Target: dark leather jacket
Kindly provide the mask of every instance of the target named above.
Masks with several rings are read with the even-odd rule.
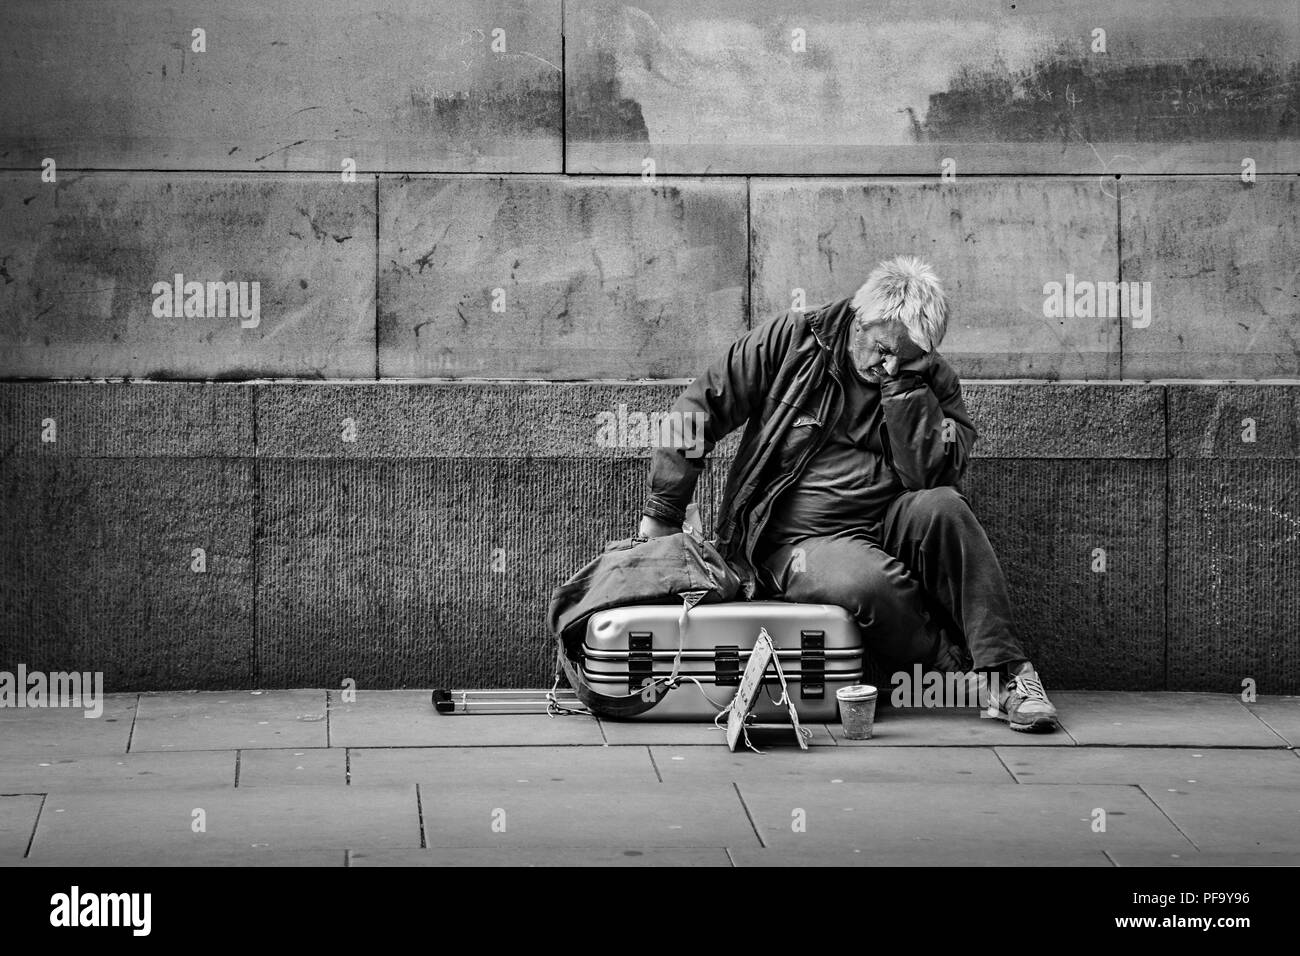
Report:
[[[777,496],[797,480],[823,443],[844,402],[841,363],[854,315],[849,297],[808,312],[788,312],[742,336],[677,398],[673,412],[704,413],[703,454],[687,455],[682,448],[656,448],[651,460],[650,493],[643,514],[679,526],[693,494],[704,459],[719,440],[744,424],[745,430],[730,471],[715,528],[718,548],[741,577],[747,598],[757,595],[754,551]],[[963,402],[958,375],[936,350],[924,375],[905,374],[882,385],[882,440],[887,460],[907,491],[960,483],[977,435]],[[950,421],[948,439],[944,441],[945,420]]]

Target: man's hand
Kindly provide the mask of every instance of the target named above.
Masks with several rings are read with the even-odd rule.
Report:
[[[681,532],[682,528],[678,526],[673,526],[649,516],[642,516],[638,531],[639,536],[647,539],[665,536]]]
[[[900,363],[895,374],[892,378],[903,378],[910,375],[917,376],[929,382],[935,363],[935,352],[922,352]]]

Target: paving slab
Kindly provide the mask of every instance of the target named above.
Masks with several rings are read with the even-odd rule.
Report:
[[[440,786],[489,787],[522,784],[541,786],[558,783],[573,785],[579,783],[596,788],[614,782],[654,785],[659,782],[647,748],[625,747],[500,747],[357,749],[348,751],[351,786],[410,784],[419,783]]]
[[[242,789],[248,787],[293,785],[320,786],[345,786],[347,782],[347,753],[342,749],[321,749],[259,750],[255,749],[240,752],[238,786]]]
[[[1053,693],[1053,701],[1061,712],[1063,725],[1081,745],[1214,747],[1286,747],[1285,741],[1252,715],[1236,697],[1229,695],[1153,692],[1137,693],[1070,691]]]
[[[324,747],[328,745],[325,692],[318,690],[270,690],[142,694],[131,744],[131,752],[184,750]]]
[[[1201,786],[1300,786],[1300,761],[1284,750],[1201,748],[1076,747],[1050,750],[999,749],[997,753],[1018,782],[1025,784],[1112,784],[1191,788]]]
[[[665,784],[712,781],[802,781],[832,783],[917,782],[961,784],[973,783],[1009,783],[1013,779],[992,750],[986,748],[891,747],[874,750],[863,748],[819,748],[808,751],[772,751],[762,756],[746,752],[730,753],[723,748],[709,749],[686,746],[662,746],[649,748],[655,765]]]
[[[352,850],[348,864],[353,867],[397,866],[402,867],[600,867],[728,867],[732,865],[726,849],[719,847],[685,847],[675,848],[653,847],[630,848],[618,847],[553,847],[539,848],[521,847],[504,849],[500,847],[440,847],[426,850]]]
[[[601,727],[609,745],[705,745],[726,748],[725,729],[708,722],[696,723],[623,721],[601,720]],[[761,725],[750,730],[750,740],[759,749],[799,749],[792,729],[787,726]],[[835,746],[836,742],[824,724],[803,724],[813,734],[809,741],[810,746]]]
[[[69,754],[122,754],[126,752],[138,696],[134,694],[105,694],[103,712],[99,718],[85,717],[85,711],[78,708],[0,708],[0,757],[23,755],[36,755],[47,759]]]
[[[676,786],[630,786],[618,780],[601,786],[581,785],[540,788],[523,785],[508,787],[423,786],[419,787],[427,847],[588,847],[757,846],[757,841],[734,787],[725,783]]]
[[[579,716],[549,718],[545,715],[440,715],[432,708],[429,691],[360,691],[354,703],[340,703],[336,692],[331,703],[330,728],[331,745],[337,747],[419,747],[597,745],[604,743],[599,724],[594,718]]]
[[[20,859],[24,856],[33,833],[44,797],[37,794],[0,796],[0,863],[8,864]]]
[[[65,792],[131,789],[171,789],[214,788],[233,786],[235,778],[235,753],[231,751],[201,751],[194,752],[100,755],[32,756],[0,757],[0,792],[49,792],[55,790]]]
[[[285,786],[160,792],[52,793],[48,796],[31,852],[31,858],[81,853],[88,859],[110,860],[137,855],[164,863],[174,855],[181,859],[208,852],[266,849],[278,851],[338,848],[343,834],[360,845],[415,848],[419,846],[419,822],[415,787],[373,787],[365,788]],[[192,830],[200,818],[193,811],[204,810],[205,833]]]
[[[1004,721],[980,717],[977,709],[880,708],[877,712],[872,739],[863,741],[844,739],[841,726],[832,724],[827,727],[839,746],[856,747],[925,746],[938,747],[983,746],[1073,746],[1075,742],[1067,731],[1061,730],[1048,734],[1029,734],[1012,731]]]
[[[1202,851],[1300,851],[1300,790],[1292,786],[1177,787],[1165,788],[1143,786],[1144,790],[1192,842]]]
[[[939,787],[926,783],[841,784],[744,781],[737,785],[756,828],[767,847],[825,851],[909,851],[917,864],[942,864],[959,855],[993,850],[1005,860],[1034,860],[1040,852],[1058,855],[1064,851],[1099,851],[1118,846],[1141,846],[1175,852],[1193,847],[1139,788],[1103,785],[1084,786],[993,784],[972,783],[958,787]],[[1106,832],[1093,832],[1097,809],[1106,810]]]
[[[1294,748],[1300,747],[1300,697],[1288,696],[1284,697],[1258,697],[1256,701],[1245,706],[1250,712],[1287,741],[1288,745]]]
[[[1013,844],[950,848],[927,845],[914,847],[890,846],[849,849],[824,848],[818,849],[782,847],[778,848],[730,850],[730,855],[736,867],[897,867],[931,865],[971,867],[998,867],[1023,865],[1027,860],[1026,850]],[[1113,862],[1100,850],[1049,847],[1035,847],[1032,857],[1033,866],[1062,867],[1113,867]]]
[[[1166,853],[1160,851],[1122,850],[1112,850],[1107,853],[1117,867],[1220,867],[1300,866],[1300,851],[1290,852],[1270,852],[1224,851]]]
[[[24,859],[19,865],[29,867],[241,867],[345,867],[347,850],[340,848],[289,850],[267,847],[159,848],[152,845],[136,847],[115,847],[108,849],[89,847],[73,847],[42,853],[39,857]]]

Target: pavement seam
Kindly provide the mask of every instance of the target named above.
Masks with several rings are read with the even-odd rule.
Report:
[[[1021,782],[1016,775],[1006,763],[996,746],[991,748],[990,748],[998,761],[1001,764],[1011,777],[1014,783],[1020,786]]]
[[[325,701],[326,748],[331,747],[331,694],[327,689]]]
[[[351,774],[350,754],[351,748],[345,748],[345,786],[351,786]]]
[[[1199,845],[1186,833],[1182,829],[1164,810],[1146,789],[1144,785],[1140,784],[1133,784],[1169,822],[1192,846],[1197,852],[1201,851]]]
[[[1289,749],[1292,747],[1291,742],[1280,732],[1275,728],[1263,717],[1247,706],[1243,702],[1242,707],[1271,732],[1282,740],[1283,744]]]
[[[133,711],[131,726],[128,735],[128,740],[125,752],[130,754],[133,741],[134,732],[140,706],[141,694],[136,694],[135,704]]]
[[[1110,863],[1113,868],[1119,868],[1120,864],[1111,854],[1109,850],[1104,849],[1101,851]]]
[[[664,783],[663,779],[653,755],[652,747],[650,745],[646,745],[646,750],[652,767],[660,784]]]
[[[235,789],[239,787],[241,771],[242,750],[237,749],[235,755],[235,764],[234,785]]]
[[[737,865],[729,847],[724,847],[723,849],[729,863],[732,868],[737,868]]]
[[[49,794],[40,794],[41,799],[33,825],[32,830],[23,855],[23,859],[30,859],[30,854],[45,804]]]
[[[746,803],[737,783],[733,781],[732,785],[737,795],[743,809],[757,839],[761,849],[767,849],[766,844]]]
[[[420,849],[427,849],[427,845],[422,807],[422,800],[421,795],[420,786],[417,782],[415,786],[417,805],[417,814],[419,823],[420,841]]]

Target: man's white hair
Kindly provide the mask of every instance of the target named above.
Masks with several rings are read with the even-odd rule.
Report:
[[[852,300],[857,322],[863,326],[882,321],[898,320],[905,326],[909,337],[917,346],[928,352],[938,347],[946,333],[948,310],[946,297],[938,278],[929,264],[914,256],[899,256],[880,263],[857,292]]]

